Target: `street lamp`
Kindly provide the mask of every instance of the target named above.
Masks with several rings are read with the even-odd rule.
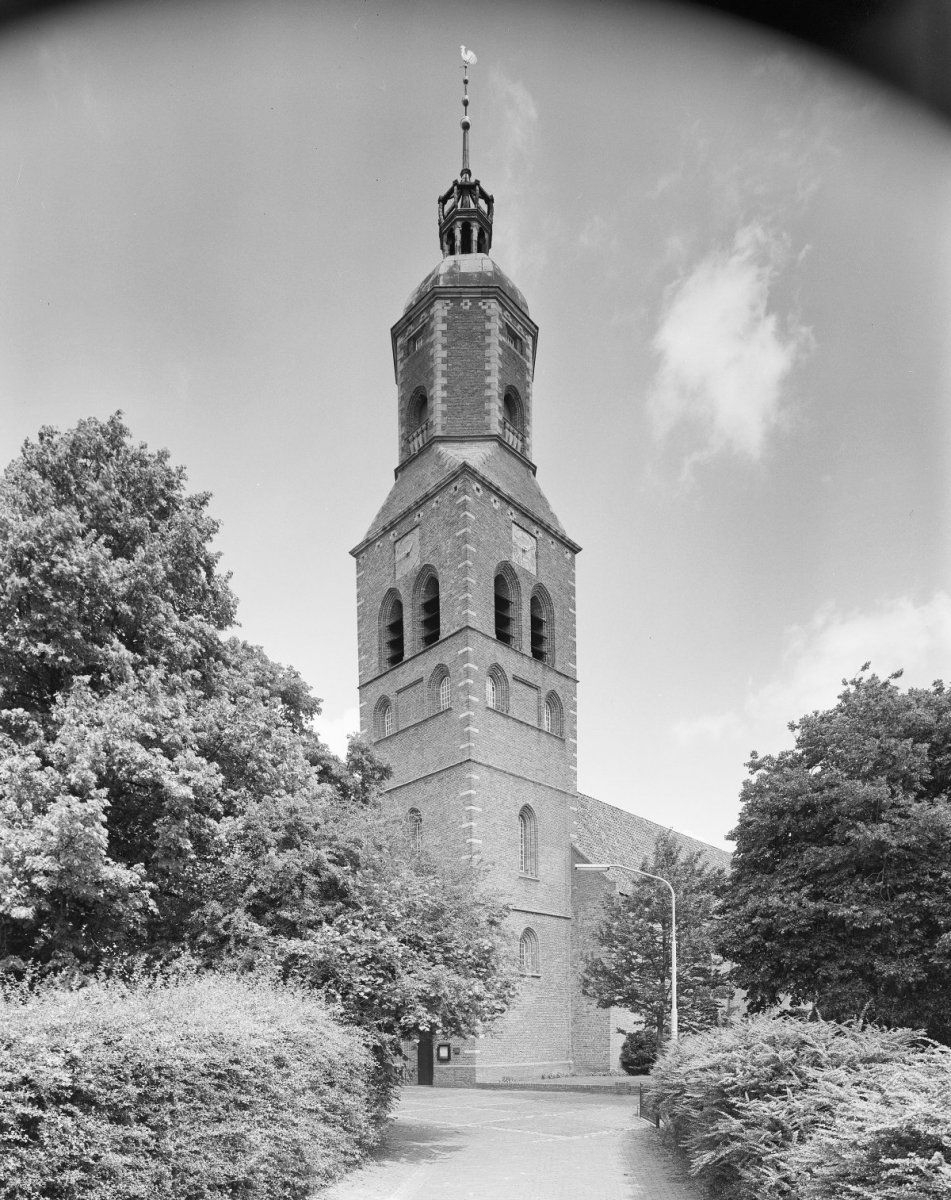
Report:
[[[673,886],[669,880],[637,868],[615,863],[576,863],[575,870],[581,872],[604,873],[611,869],[619,870],[648,877],[664,884],[670,890],[672,923],[671,932],[671,1040],[676,1042],[678,1038],[677,975],[676,906],[676,898]]]

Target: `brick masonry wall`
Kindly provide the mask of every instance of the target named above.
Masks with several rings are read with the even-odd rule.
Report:
[[[381,695],[396,703],[396,728],[401,730],[429,715],[432,706],[428,688],[435,667],[444,662],[451,674],[454,707],[465,720],[459,738],[474,727],[472,715],[485,712],[481,754],[509,770],[526,770],[534,777],[570,791],[576,784],[575,580],[574,555],[564,543],[541,528],[466,472],[417,510],[407,514],[360,554],[357,565],[358,634],[361,689],[361,730],[372,736],[372,717]],[[497,567],[507,561],[519,584],[516,619],[521,632],[521,650],[498,641],[494,635],[494,580]],[[415,584],[427,567],[434,567],[440,580],[441,641],[435,646],[419,651]],[[531,590],[539,582],[546,588],[553,605],[554,666],[535,660],[528,652]],[[403,601],[406,659],[388,670],[380,661],[380,610],[385,596],[395,589]],[[504,669],[515,704],[508,720],[486,708],[486,674],[493,663]],[[512,524],[537,532],[537,574],[512,563]],[[400,578],[396,573],[395,543],[412,529],[418,530],[419,546],[417,565]],[[541,708],[548,692],[555,691],[564,712],[560,736],[543,730]],[[405,739],[387,748],[387,756],[400,772],[399,759],[413,772]],[[438,753],[450,754],[448,740]],[[531,711],[531,694],[536,697],[534,715]],[[510,721],[522,727],[518,735]]]
[[[430,401],[430,418],[438,425],[438,407],[436,403],[441,362],[437,351],[442,335],[441,306],[433,303],[418,313],[407,327],[406,335],[399,340],[396,365],[398,398],[398,459],[401,461],[410,455],[408,436],[412,431],[409,426],[409,412],[410,400],[419,387],[425,391]],[[424,340],[418,349],[411,349],[412,341],[419,332]]]
[[[530,457],[532,428],[533,329],[530,319],[508,300],[502,302],[492,289],[475,287],[450,293],[442,289],[395,327],[396,364],[399,416],[399,461],[410,456],[408,412],[411,398],[422,387],[430,400],[430,415],[435,435],[469,436],[501,432],[502,403],[506,388],[515,387],[521,402],[525,443],[522,451]],[[524,353],[517,351],[504,337],[505,324],[511,326],[524,341]],[[420,347],[413,348],[418,334],[423,337]]]
[[[401,816],[414,807],[423,814],[423,845],[449,860],[472,859],[485,865],[488,883],[511,902],[511,954],[516,958],[521,931],[531,927],[539,941],[540,978],[525,978],[519,1001],[500,1025],[475,1042],[459,1045],[449,1064],[436,1066],[436,1082],[565,1073],[571,1059],[570,808],[575,781],[574,595],[574,557],[561,542],[538,531],[537,574],[517,566],[520,593],[517,618],[523,627],[522,650],[504,645],[494,637],[494,576],[500,562],[512,560],[512,509],[468,471],[414,513],[404,515],[358,561],[358,582],[362,726],[372,736],[372,714],[381,695],[395,705],[395,732],[374,742],[377,750],[395,768],[387,800]],[[431,565],[440,577],[441,638],[435,645],[416,651],[414,599],[417,578]],[[379,670],[379,611],[384,597],[395,586],[403,599],[407,658],[392,669]],[[528,628],[529,599],[534,581],[544,582],[554,606],[555,667],[531,658]],[[519,813],[525,804],[531,806],[537,822],[537,878],[519,872]],[[511,712],[496,711],[487,704],[486,675],[492,663],[503,667],[509,682]],[[402,577],[396,577],[395,542],[412,528],[418,528],[418,563]],[[565,710],[561,735],[543,729],[542,700],[554,689]],[[450,671],[452,709],[438,712],[431,684],[434,670],[442,664]],[[529,514],[518,512],[522,527],[535,528]]]
[[[486,373],[486,348],[491,332],[490,316],[486,309],[487,301],[468,297],[446,301],[446,333],[445,342],[447,386],[442,405],[441,431],[448,435],[473,435],[488,432],[489,424],[485,393]]]
[[[602,917],[604,900],[615,894],[613,884],[601,875],[574,872],[572,899],[571,975],[573,983],[572,1006],[572,1046],[575,1071],[598,1073],[612,1069],[610,1048],[613,1010],[599,1008],[595,1001],[582,993],[580,979],[584,964],[596,945],[596,932]],[[572,871],[575,862],[583,861],[573,849],[571,853]]]

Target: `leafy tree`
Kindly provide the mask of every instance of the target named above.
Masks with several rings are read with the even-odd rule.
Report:
[[[589,961],[583,975],[583,989],[602,1007],[622,1007],[639,1016],[660,1045],[668,1034],[671,999],[671,909],[669,892],[663,885],[642,877],[631,876],[627,892],[607,901],[605,917],[598,931],[600,954]],[[723,966],[713,947],[713,919],[724,872],[705,863],[701,850],[685,854],[670,831],[658,835],[652,857],[643,859],[641,869],[671,881],[677,898],[678,1017],[685,1033],[705,1028],[717,1021],[718,1000],[724,993]]]
[[[196,945],[209,961],[239,961],[252,965],[275,964],[284,976],[305,981],[339,1003],[348,1022],[363,1026],[378,1040],[390,1041],[436,1027],[451,1035],[469,1036],[502,1013],[515,992],[514,964],[506,961],[505,907],[483,891],[474,904],[481,878],[472,867],[447,868],[411,850],[403,825],[385,817],[379,808],[329,806],[298,797],[280,797],[255,806],[230,823],[223,856],[209,877],[209,901],[196,915]]]
[[[89,419],[63,434],[45,428],[0,478],[0,965],[90,969],[142,952],[158,957],[190,948],[213,967],[233,960],[274,965],[326,993],[382,1044],[421,1027],[467,1032],[500,1013],[512,993],[500,907],[478,896],[479,877],[418,859],[382,816],[378,793],[389,772],[360,738],[352,739],[345,764],[329,752],[311,728],[320,705],[296,671],[273,662],[258,648],[225,634],[236,604],[208,543],[218,526],[206,515],[207,497],[186,495],[184,471],[131,440],[118,415],[104,422]]]
[[[225,577],[216,571],[218,556],[207,547],[218,526],[207,514],[208,494],[187,495],[184,468],[170,466],[166,450],[155,453],[132,443],[118,413],[104,422],[87,418],[65,434],[44,427],[35,442],[28,441],[0,479],[0,704],[6,709],[21,708],[35,715],[46,715],[73,678],[85,677],[94,692],[106,691],[144,664],[185,673],[214,656],[218,632],[233,623],[236,602]]]
[[[839,1019],[865,1015],[885,1024],[923,1027],[938,1040],[951,1041],[951,1021],[947,1001],[951,988],[951,697],[939,680],[929,689],[898,689],[899,672],[884,680],[868,673],[868,663],[857,677],[846,683],[835,707],[794,722],[795,747],[776,756],[752,757],[735,836],[737,847],[722,910],[721,951],[735,963],[735,977],[757,1010],[784,998],[813,1005],[822,1016]]]

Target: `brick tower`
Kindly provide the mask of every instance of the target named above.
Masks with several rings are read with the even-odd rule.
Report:
[[[391,333],[398,402],[398,461],[394,486],[356,549],[361,730],[393,769],[387,800],[410,822],[420,843],[437,854],[481,861],[511,906],[511,937],[524,976],[520,997],[502,1024],[483,1040],[439,1046],[434,1069],[427,1040],[419,1048],[419,1081],[447,1084],[565,1072],[571,1064],[570,895],[570,817],[576,794],[575,544],[567,537],[536,481],[532,452],[532,383],[538,331],[523,296],[490,257],[494,201],[469,170],[468,78],[464,76],[462,172],[438,202],[441,260],[411,295]]]

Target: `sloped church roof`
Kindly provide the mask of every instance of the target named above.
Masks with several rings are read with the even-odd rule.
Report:
[[[456,441],[438,440],[428,444],[423,451],[401,467],[395,483],[382,507],[373,520],[361,544],[372,541],[402,514],[419,505],[432,490],[440,486],[455,472],[467,467],[483,481],[558,535],[576,550],[580,549],[569,539],[532,473],[515,455],[497,441]]]
[[[583,794],[579,793],[571,840],[576,850],[589,862],[618,862],[638,868],[644,859],[651,856],[657,835],[667,831],[668,827]],[[731,858],[730,852],[673,830],[677,843],[688,853],[700,850],[704,859],[711,867],[729,869]],[[617,882],[630,879],[627,874],[610,872]]]

